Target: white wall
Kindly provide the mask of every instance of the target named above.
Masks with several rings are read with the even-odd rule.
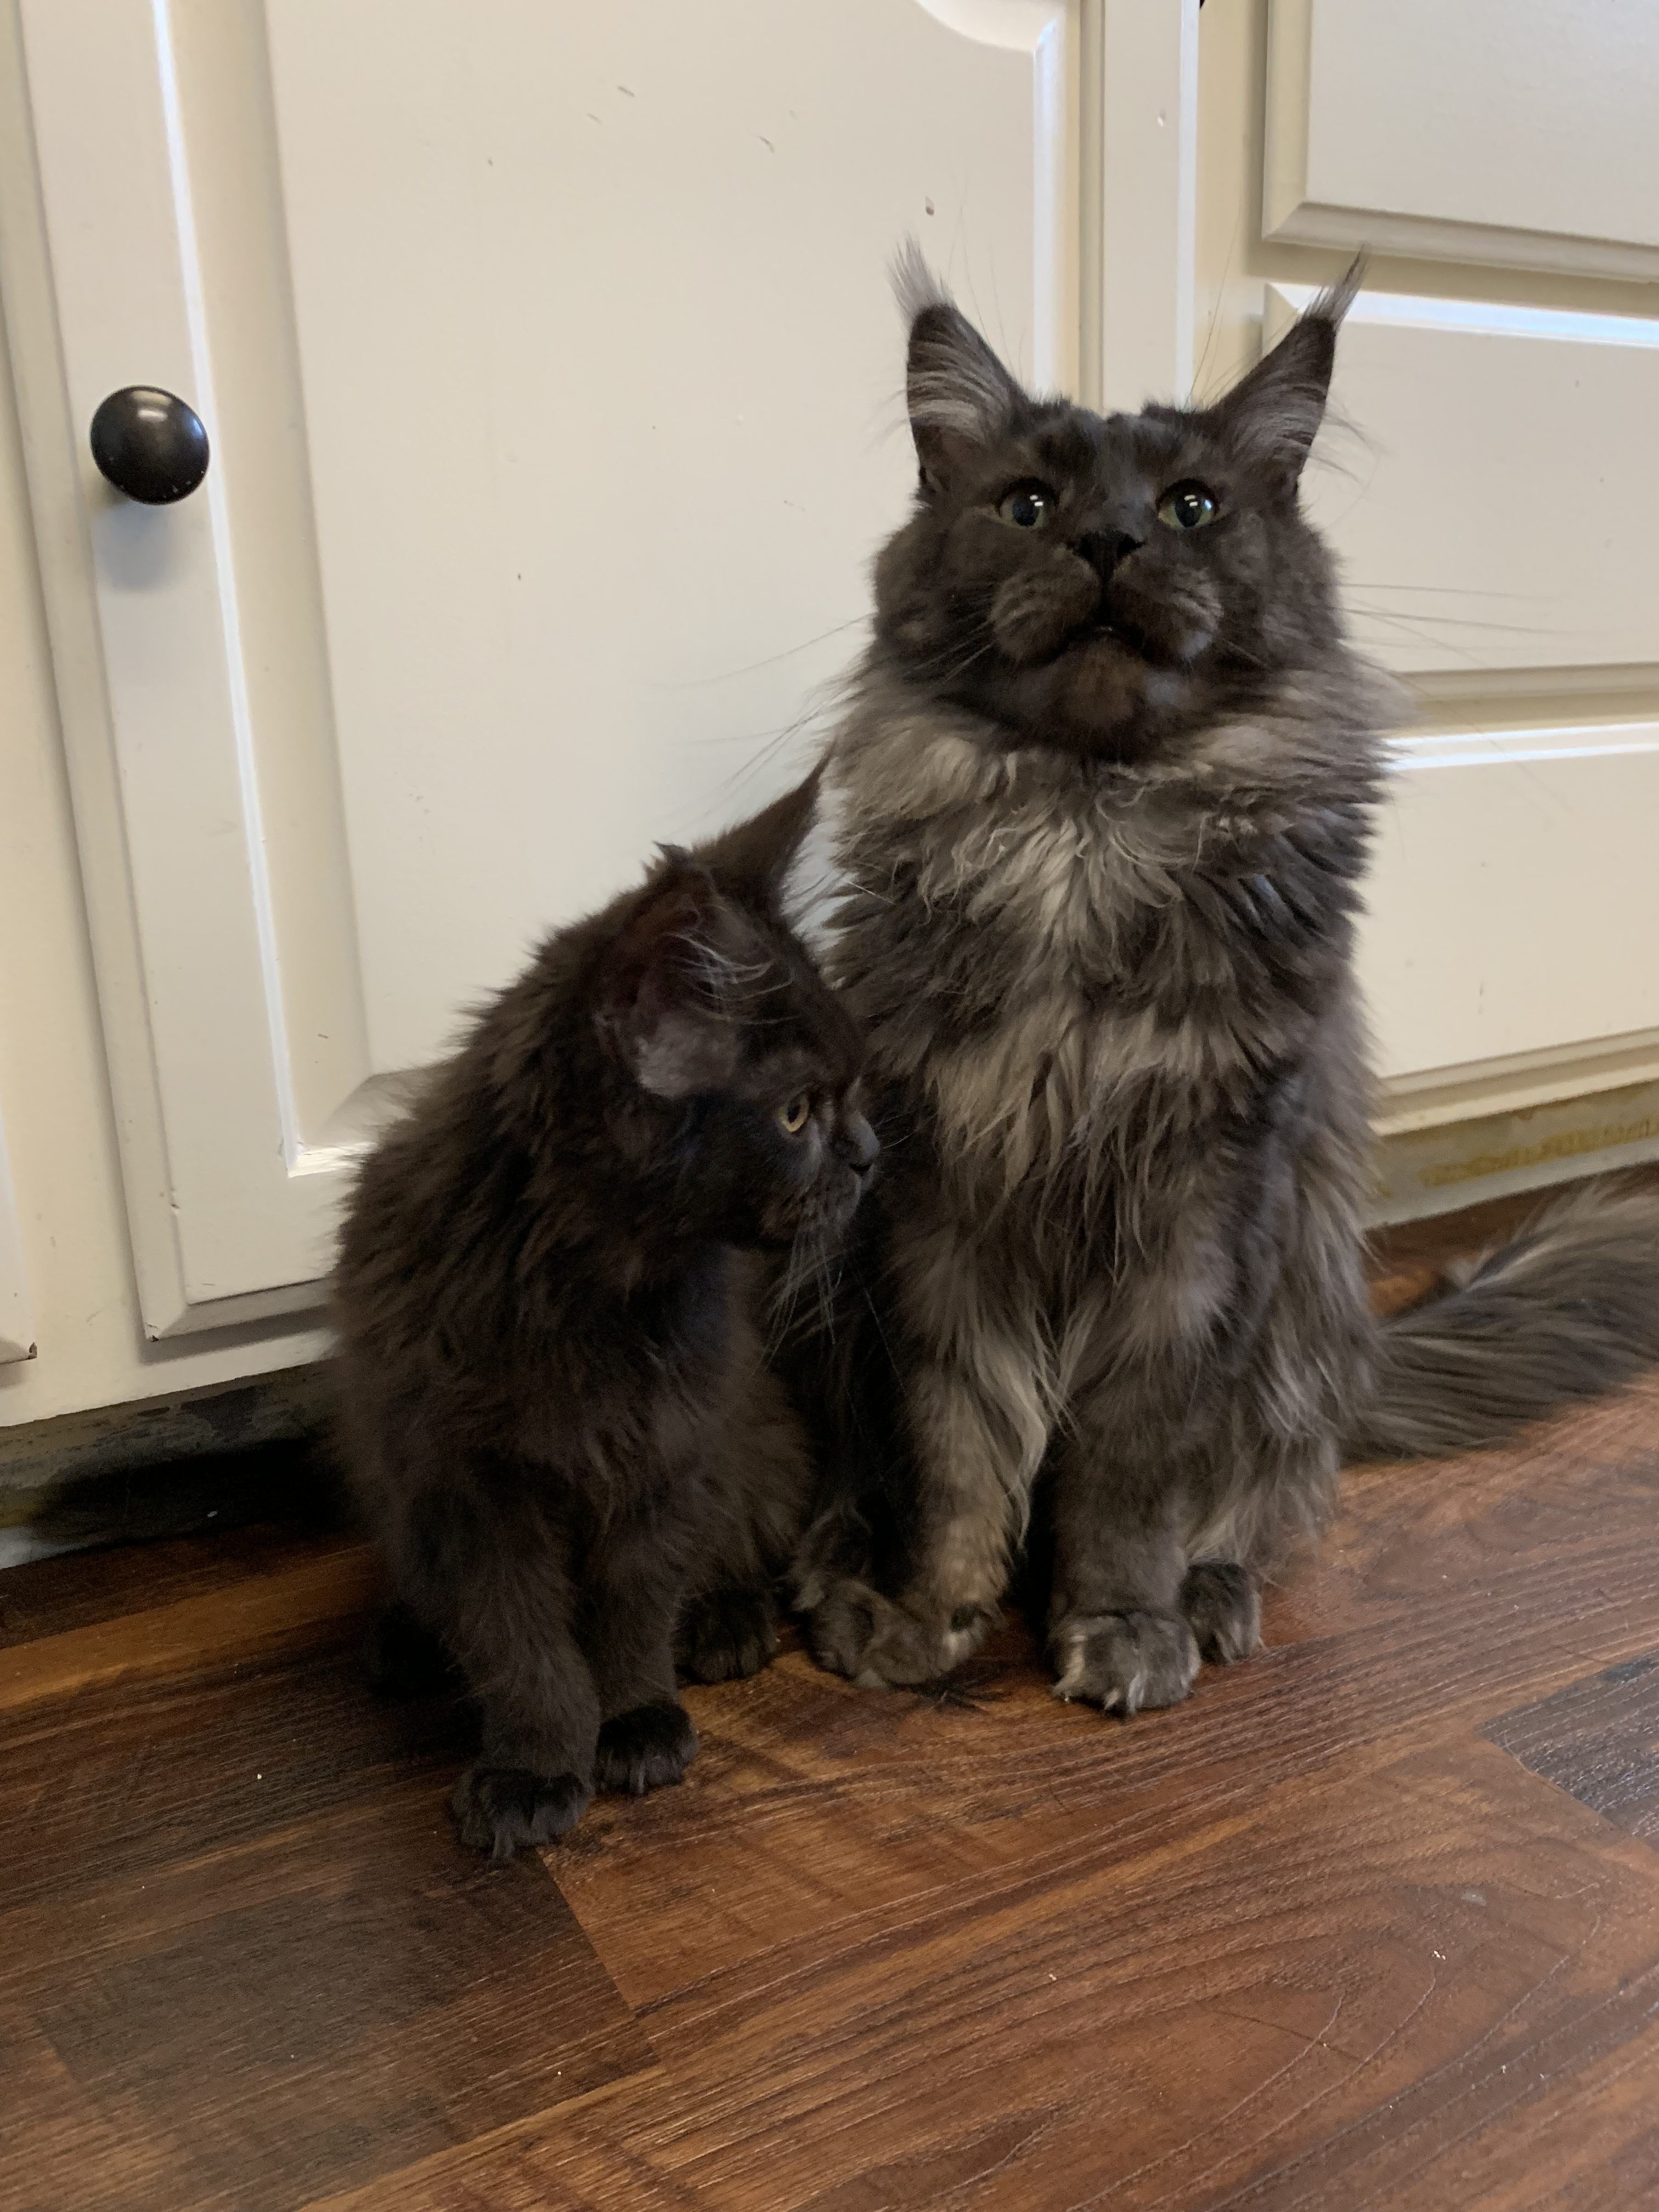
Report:
[[[104,1059],[8,355],[0,343],[0,1109],[9,1145],[39,1350],[35,1359],[0,1364],[0,1426],[201,1387],[294,1364],[313,1354],[320,1340],[314,1333],[240,1331],[191,1339],[179,1348],[147,1344],[138,1320]]]

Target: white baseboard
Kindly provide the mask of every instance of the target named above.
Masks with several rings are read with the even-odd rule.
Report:
[[[1383,1129],[1378,1153],[1378,1188],[1370,1218],[1375,1225],[1385,1225],[1452,1212],[1489,1200],[1659,1160],[1659,1080],[1647,1079],[1585,1096],[1530,1104],[1418,1129]]]

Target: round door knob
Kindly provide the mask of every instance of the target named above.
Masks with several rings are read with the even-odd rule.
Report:
[[[131,500],[148,504],[168,504],[189,495],[202,482],[209,467],[210,447],[205,428],[198,415],[184,400],[160,388],[132,386],[112,392],[97,408],[90,425],[90,447],[98,470],[111,484]]]

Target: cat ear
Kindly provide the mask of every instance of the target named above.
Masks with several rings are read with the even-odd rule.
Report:
[[[893,283],[909,332],[907,363],[907,405],[924,489],[945,489],[957,472],[1007,433],[1026,396],[985,341],[956,307],[949,294],[927,266],[915,239],[908,240],[893,263]]]
[[[1241,460],[1268,475],[1283,495],[1293,494],[1325,414],[1338,331],[1363,281],[1365,260],[1358,257],[1340,283],[1320,294],[1277,345],[1228,393],[1206,412],[1216,433]]]
[[[760,812],[697,847],[695,857],[724,892],[751,910],[775,911],[791,866],[814,823],[822,773],[821,763],[799,784]]]
[[[734,967],[733,952],[722,940],[731,937],[733,921],[707,872],[684,853],[671,849],[665,854],[665,877],[635,910],[609,950],[599,981],[593,1019],[601,1038],[643,1090],[660,1098],[678,1099],[725,1088],[737,1070],[740,1030],[729,1006],[726,987]]]

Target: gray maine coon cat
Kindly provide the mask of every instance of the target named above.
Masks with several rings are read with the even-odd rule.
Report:
[[[1352,969],[1352,934],[1394,692],[1345,642],[1331,556],[1298,508],[1298,478],[1322,416],[1339,325],[1356,280],[1321,298],[1259,366],[1214,406],[1108,417],[1024,392],[911,253],[899,270],[909,326],[908,398],[920,471],[915,509],[877,561],[875,639],[828,757],[825,800],[842,885],[826,957],[867,1032],[885,1155],[823,1397],[831,1494],[804,1564],[801,1592],[819,1658],[864,1682],[917,1682],[960,1662],[993,1620],[1034,1513],[1053,1552],[1048,1629],[1058,1693],[1128,1713],[1183,1698],[1203,1658],[1237,1660],[1257,1643],[1259,1580],[1327,1510],[1344,1456],[1441,1451],[1492,1440],[1538,1411],[1601,1390],[1659,1355],[1659,1209],[1641,1200],[1574,1201],[1493,1261],[1468,1286],[1387,1327],[1371,1318],[1361,1261],[1371,1091]]]

